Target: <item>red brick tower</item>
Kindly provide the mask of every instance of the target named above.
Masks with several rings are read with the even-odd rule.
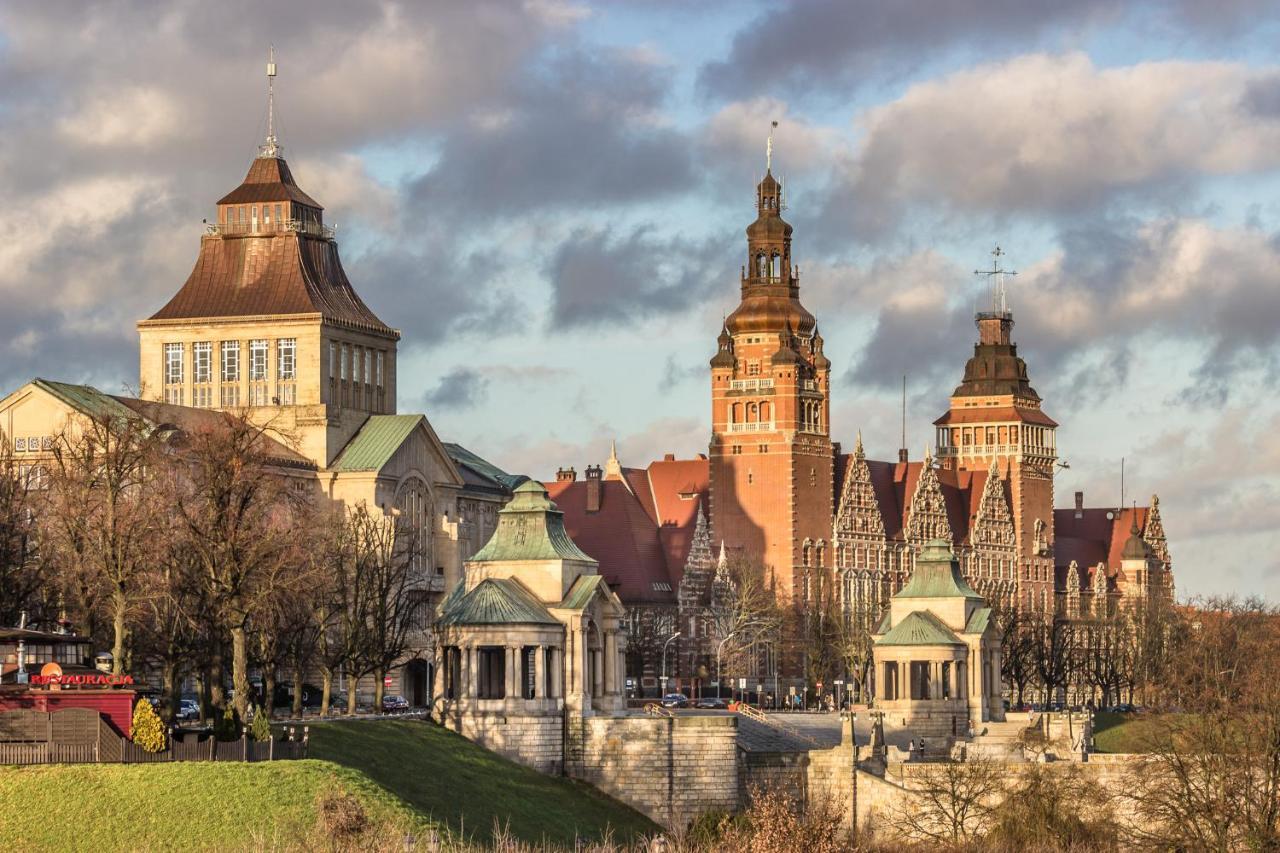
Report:
[[[952,394],[949,411],[936,421],[937,458],[944,469],[987,472],[994,461],[1001,475],[1009,478],[1019,569],[1019,604],[1037,609],[1054,607],[1054,541],[1053,478],[1056,462],[1056,422],[1041,410],[1041,399],[1029,383],[1026,364],[1011,341],[1012,314],[1007,308],[1000,259],[1002,253],[997,246],[993,270],[980,272],[992,278],[992,309],[975,315],[980,338],[965,368],[963,381]]]
[[[741,276],[741,303],[725,321],[711,365],[712,433],[710,444],[710,512],[714,542],[722,542],[744,558],[762,562],[771,574],[781,597],[804,596],[814,576],[812,570],[833,565],[830,542],[833,513],[833,449],[829,434],[829,361],[823,354],[823,343],[814,318],[799,302],[798,273],[791,259],[791,226],[782,219],[782,187],[769,171],[757,187],[757,219],[747,228],[748,258]]]

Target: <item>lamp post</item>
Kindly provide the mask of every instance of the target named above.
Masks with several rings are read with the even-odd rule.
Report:
[[[667,676],[666,658],[668,646],[682,634],[682,631],[677,631],[668,638],[663,645],[662,654],[662,674],[661,678],[662,684],[662,695],[666,696]]]
[[[721,685],[722,681],[721,662],[721,656],[723,647],[732,637],[749,629],[755,628],[768,627],[769,623],[756,621],[742,625],[732,631],[721,640],[717,646],[716,659],[717,691],[717,698],[721,698]]]

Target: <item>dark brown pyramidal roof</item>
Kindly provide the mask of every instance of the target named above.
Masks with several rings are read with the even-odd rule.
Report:
[[[261,219],[236,227],[212,226],[203,238],[195,267],[178,293],[149,319],[158,321],[271,315],[321,315],[327,321],[397,338],[400,334],[386,325],[363,303],[345,274],[331,229],[325,229],[319,218],[320,205],[296,186],[284,159],[265,155],[255,160],[244,182],[218,203],[224,205],[288,201],[314,209],[314,219],[308,219],[295,209],[287,221]]]

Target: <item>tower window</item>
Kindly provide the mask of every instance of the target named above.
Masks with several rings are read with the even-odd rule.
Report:
[[[267,377],[268,343],[265,339],[250,340],[249,349],[249,381],[254,382],[265,382]]]
[[[183,382],[184,354],[185,346],[181,343],[167,343],[164,345],[165,367],[164,381],[166,385],[180,384]]]
[[[291,381],[296,379],[296,339],[287,338],[277,340],[277,356],[278,376],[279,380]]]
[[[193,382],[198,383],[210,383],[212,379],[212,344],[208,342],[198,342],[193,345]]]
[[[221,345],[221,381],[225,383],[237,383],[240,378],[240,345],[238,341],[223,341]]]

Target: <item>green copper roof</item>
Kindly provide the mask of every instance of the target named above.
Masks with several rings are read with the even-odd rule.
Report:
[[[332,465],[330,470],[345,471],[377,471],[386,465],[424,416],[419,414],[403,415],[371,415],[343,449]]]
[[[933,539],[926,543],[917,559],[914,571],[908,584],[893,597],[898,598],[982,598],[967,583],[960,574],[958,561],[953,554],[949,543],[944,539]]]
[[[965,629],[965,634],[979,634],[984,633],[990,621],[992,610],[988,607],[984,607],[974,610]]]
[[[474,562],[571,559],[596,564],[596,561],[580,550],[565,531],[562,513],[550,499],[544,485],[530,479],[515,489],[513,498],[499,512],[498,524],[494,534],[481,550],[470,559]]]
[[[539,624],[556,625],[560,624],[534,596],[515,580],[490,578],[482,581],[469,592],[463,594],[464,584],[459,584],[441,607],[437,625],[448,626],[510,624]]]
[[[603,581],[602,575],[582,575],[575,582],[559,606],[564,609],[577,610],[583,609],[590,603],[591,599]]]
[[[530,478],[524,474],[509,474],[461,445],[454,443],[444,442],[443,446],[456,465],[470,470],[481,479],[489,481],[494,489],[511,491]]]
[[[91,418],[118,417],[127,419],[138,418],[137,414],[114,398],[88,385],[77,385],[36,378],[33,383],[76,410]]]
[[[877,645],[909,646],[914,645],[928,646],[941,645],[963,645],[962,641],[930,611],[913,611],[878,641]]]

